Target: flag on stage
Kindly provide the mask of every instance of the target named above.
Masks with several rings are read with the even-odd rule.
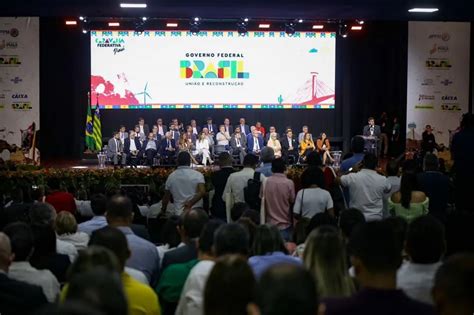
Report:
[[[93,137],[95,144],[95,146],[98,151],[102,150],[102,137],[101,126],[100,115],[99,106],[97,105],[94,113],[93,126]]]
[[[92,116],[90,104],[88,104],[87,113],[86,123],[85,132],[85,139],[86,147],[90,150],[95,150],[95,142],[93,136],[93,118]]]

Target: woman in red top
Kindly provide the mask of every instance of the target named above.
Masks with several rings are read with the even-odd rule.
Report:
[[[265,137],[265,129],[262,125],[261,122],[256,122],[255,126],[256,130],[260,132],[263,138]]]

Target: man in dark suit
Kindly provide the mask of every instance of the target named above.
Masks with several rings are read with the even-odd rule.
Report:
[[[127,156],[124,152],[123,149],[123,145],[120,139],[120,135],[119,132],[114,132],[112,138],[108,140],[107,156],[112,160],[114,167],[117,167],[120,161],[123,167],[126,163]]]
[[[296,140],[293,136],[293,133],[291,129],[287,129],[286,133],[287,134],[280,139],[280,140],[282,148],[283,157],[286,161],[286,162],[291,164],[297,162],[299,157],[298,148],[298,144]]]
[[[136,134],[134,131],[130,131],[130,136],[124,140],[124,152],[127,156],[128,158],[128,162],[131,167],[137,167],[137,165],[140,155],[141,149],[141,145],[139,140],[136,136]]]
[[[235,129],[235,133],[232,136],[230,140],[230,146],[232,150],[232,154],[239,154],[239,156],[240,164],[243,165],[243,161],[246,154],[247,140],[245,135],[240,131],[240,127],[237,126]]]
[[[156,125],[158,129],[158,134],[160,134],[161,138],[163,138],[168,130],[167,126],[163,124],[163,122],[162,118],[158,118],[156,122]]]
[[[376,125],[375,126],[375,121],[373,117],[369,117],[368,121],[368,125],[364,126],[363,131],[363,135],[366,136],[380,137],[381,133],[381,131],[380,126]]]
[[[227,183],[228,177],[235,171],[232,167],[232,159],[231,155],[227,152],[222,152],[219,156],[218,160],[220,168],[219,170],[211,174],[211,181],[214,187],[215,192],[212,200],[212,204],[211,213],[214,218],[222,219],[225,223],[227,219],[226,212],[226,205],[222,198],[224,189]]]
[[[260,154],[260,152],[264,146],[264,143],[262,135],[255,129],[253,129],[252,133],[247,136],[247,149],[249,153],[252,153],[258,155]]]
[[[4,314],[8,315],[13,314],[29,314],[34,312],[43,306],[47,305],[47,300],[41,287],[32,285],[9,278],[7,274],[9,267],[14,258],[11,249],[9,237],[2,232],[0,232],[0,314]]]
[[[142,148],[143,151],[147,161],[147,165],[152,166],[154,165],[153,161],[158,152],[160,152],[160,143],[159,141],[154,139],[154,135],[151,131],[148,135],[148,139],[144,141]]]
[[[207,120],[207,124],[204,125],[203,128],[207,128],[208,129],[210,134],[214,137],[215,137],[215,133],[216,135],[218,131],[219,131],[215,123],[214,125],[213,122],[212,117],[208,117]]]
[[[197,258],[197,240],[202,230],[208,221],[209,218],[205,211],[201,209],[190,209],[184,215],[181,224],[178,228],[181,238],[181,242],[185,245],[169,251],[165,253],[162,263],[162,273],[169,265],[181,263],[184,263]]]
[[[229,135],[232,135],[233,133],[233,128],[230,123],[230,119],[229,118],[225,118],[224,120],[224,124],[225,130]]]
[[[171,134],[172,139],[174,139],[175,143],[178,143],[179,141],[181,131],[180,130],[179,125],[178,127],[177,123],[172,123],[170,126],[169,131]]]
[[[144,137],[146,137],[149,133],[150,130],[148,125],[146,124],[145,123],[144,118],[140,117],[138,122],[139,130],[139,135],[143,134]]]
[[[201,127],[199,126],[197,126],[196,119],[195,121],[194,119],[190,121],[190,126],[191,124],[193,134],[198,135],[201,131]]]
[[[165,164],[172,164],[173,161],[176,155],[176,143],[172,136],[171,132],[166,132],[165,137],[161,142],[160,149],[161,155],[164,160]]]
[[[240,132],[247,136],[250,132],[250,128],[249,127],[246,123],[246,122],[245,118],[240,118],[239,123],[240,124],[235,127],[240,127]]]

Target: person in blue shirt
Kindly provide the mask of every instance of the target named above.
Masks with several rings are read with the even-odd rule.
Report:
[[[351,143],[351,148],[352,156],[342,161],[341,165],[340,170],[342,173],[346,173],[350,171],[351,167],[352,168],[363,160],[365,154],[364,153],[364,147],[365,143],[364,139],[360,136],[356,136],[352,138]]]

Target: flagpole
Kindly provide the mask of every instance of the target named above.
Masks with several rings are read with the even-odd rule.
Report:
[[[87,106],[88,106],[87,110],[90,111],[91,109],[91,94],[89,90],[87,93]],[[86,151],[85,149],[84,153],[91,153],[91,152],[90,148],[89,148],[86,143]],[[91,123],[93,124],[93,120]],[[87,139],[87,135],[86,133],[86,137]],[[87,117],[86,120],[87,122]]]

